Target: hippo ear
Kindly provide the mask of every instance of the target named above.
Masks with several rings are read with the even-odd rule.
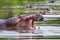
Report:
[[[23,17],[20,15],[18,15],[19,20],[21,18]]]

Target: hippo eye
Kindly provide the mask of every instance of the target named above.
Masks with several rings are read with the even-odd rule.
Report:
[[[38,14],[36,14],[36,18],[40,17],[40,15]]]

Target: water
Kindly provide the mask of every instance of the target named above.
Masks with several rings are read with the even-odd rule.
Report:
[[[48,36],[55,36],[53,35],[58,36],[60,35],[60,27],[58,26],[59,27],[53,26],[39,26],[41,27],[37,26],[36,29],[37,30],[33,30],[35,31],[31,34],[29,33],[21,33],[13,31],[8,31],[4,30],[6,31],[1,31],[0,34],[0,38],[15,38],[19,36],[27,36],[25,35],[30,36],[35,36],[39,35]]]
[[[15,32],[15,31],[7,31],[5,30],[5,31],[2,31],[0,32],[0,38],[4,38],[0,40],[60,40],[60,39],[20,39],[23,38],[22,35],[24,36],[24,38],[28,37],[28,38],[31,38],[31,37],[29,37],[28,35],[32,36],[32,35],[35,35],[35,38],[39,37],[38,38],[42,38],[43,37],[43,38],[60,38],[60,27],[58,26],[58,27],[57,26],[41,26],[40,27],[38,26],[36,27],[36,29],[33,34],[30,33],[22,33],[22,34],[20,34],[21,33]],[[21,35],[19,36],[19,34]],[[42,37],[41,35],[43,35]],[[14,38],[15,36],[16,38]],[[40,28],[40,29],[39,29]],[[26,36],[27,35],[27,36]],[[40,36],[39,35],[40,35]],[[41,36],[41,37],[40,36]],[[20,37],[20,38],[19,38]]]
[[[31,37],[31,36],[37,36],[35,38],[39,38],[42,35],[43,37],[42,38],[53,38],[54,37],[54,38],[60,38],[60,20],[56,18],[57,20],[45,20],[41,22],[37,22],[35,26],[36,26],[36,30],[34,30],[34,32],[31,34],[31,33],[23,33],[22,34],[18,32],[15,32],[15,31],[6,31],[5,29],[4,31],[0,31],[0,38],[17,38],[17,37],[20,37],[20,38],[26,38],[27,36],[30,36]],[[59,24],[59,25],[56,25],[56,24]],[[28,35],[26,36],[26,35]],[[53,18],[52,18],[53,19]],[[49,25],[48,25],[49,24]],[[52,24],[52,25],[51,24]],[[54,25],[55,24],[55,25]],[[22,37],[23,36],[23,37]]]

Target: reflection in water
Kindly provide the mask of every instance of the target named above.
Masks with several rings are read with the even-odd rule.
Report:
[[[28,35],[26,39],[24,39],[19,36],[14,40],[32,40],[33,40],[31,35],[30,38]],[[31,32],[30,34],[32,34]],[[25,37],[24,36],[24,38],[25,38]],[[27,39],[27,38],[28,38],[29,39]]]

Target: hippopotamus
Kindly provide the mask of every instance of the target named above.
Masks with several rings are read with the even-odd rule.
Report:
[[[44,18],[42,14],[36,13],[38,14],[28,15],[20,15],[10,18],[9,18],[5,20],[2,20],[5,22],[0,22],[0,29],[3,30],[13,30],[21,32],[19,31],[24,30],[34,30],[35,28],[34,21],[43,21]]]

